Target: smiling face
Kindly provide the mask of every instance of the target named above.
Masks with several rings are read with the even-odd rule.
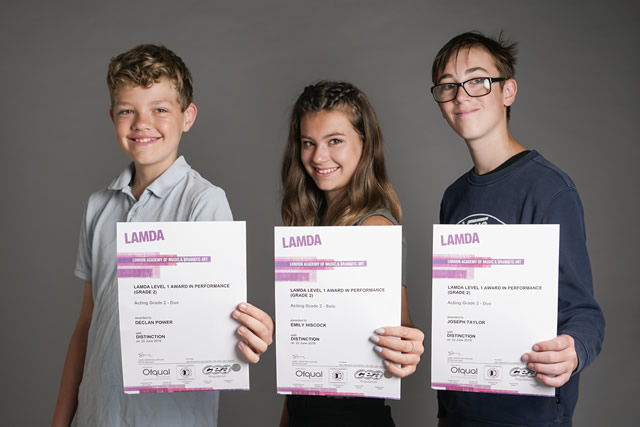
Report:
[[[116,92],[113,105],[110,114],[115,126],[117,139],[122,149],[134,162],[138,176],[150,177],[154,179],[166,171],[177,158],[178,147],[182,133],[188,131],[194,122],[197,112],[195,105],[191,103],[183,112],[177,98],[177,91],[167,78],[162,78],[150,87],[134,86],[126,86],[121,88]]]
[[[515,100],[517,87],[514,79],[506,80],[501,88],[499,83],[493,83],[490,94],[480,97],[470,97],[462,88],[458,88],[457,96],[454,100],[438,104],[443,116],[454,131],[462,137],[468,143],[484,140],[500,140],[508,134],[506,111],[506,107],[511,105]],[[487,51],[481,48],[462,49],[454,56],[450,58],[442,73],[438,79],[437,83],[456,83],[463,82],[476,77],[503,77],[498,71],[493,58]]]
[[[346,190],[359,163],[363,149],[363,141],[352,125],[346,113],[340,110],[332,110],[305,114],[302,118],[300,124],[301,146],[301,161],[306,171],[311,177],[319,189],[324,192],[327,203],[330,204],[340,194]]]

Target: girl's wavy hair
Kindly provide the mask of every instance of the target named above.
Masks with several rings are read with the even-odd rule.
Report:
[[[364,215],[387,207],[400,224],[402,217],[400,202],[387,176],[384,160],[382,133],[375,113],[366,95],[353,85],[345,82],[322,81],[306,87],[295,103],[291,113],[288,140],[283,159],[281,170],[283,193],[281,212],[283,224],[287,226],[304,226],[317,225],[319,218],[325,215],[324,225],[353,225]],[[363,141],[363,148],[360,160],[345,192],[332,205],[328,211],[325,196],[305,170],[301,160],[301,135],[300,126],[302,118],[307,114],[321,111],[339,111],[345,113],[351,124]]]
[[[181,58],[169,49],[162,45],[144,44],[135,47],[111,59],[108,70],[107,80],[112,106],[117,92],[121,88],[127,86],[133,86],[150,87],[164,77],[168,78],[174,86],[177,92],[177,99],[181,106],[183,113],[193,101],[193,86],[191,73]]]

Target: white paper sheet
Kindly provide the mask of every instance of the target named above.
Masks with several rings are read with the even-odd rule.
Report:
[[[528,369],[521,358],[535,343],[555,338],[557,333],[557,310],[559,225],[433,225],[432,326],[432,388],[463,391],[553,396],[555,388],[546,386],[535,379],[535,372]]]
[[[118,290],[124,388],[125,393],[168,392],[202,390],[249,389],[249,375],[248,364],[236,349],[237,338],[235,332],[239,325],[230,315],[238,304],[246,299],[246,239],[244,222],[217,222],[133,222],[117,224]]]
[[[303,394],[372,397],[400,399],[400,379],[391,375],[384,367],[382,358],[373,350],[374,345],[369,339],[377,328],[385,326],[399,326],[401,319],[401,226],[368,227],[275,227],[275,263],[277,391],[282,394]]]

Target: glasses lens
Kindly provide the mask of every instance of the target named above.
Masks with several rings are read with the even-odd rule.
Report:
[[[451,100],[455,98],[458,86],[455,84],[441,84],[435,86],[433,90],[433,94],[436,101],[441,102],[446,102]]]
[[[491,90],[491,82],[489,78],[476,78],[464,82],[464,87],[466,91],[470,96],[475,97],[483,96],[488,94]]]

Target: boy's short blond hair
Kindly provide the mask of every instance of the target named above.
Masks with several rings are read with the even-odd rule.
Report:
[[[141,44],[111,59],[108,71],[107,80],[112,106],[117,92],[123,86],[136,86],[149,87],[163,77],[168,78],[176,88],[178,101],[183,112],[192,103],[193,97],[192,77],[189,70],[180,57],[163,45]]]

